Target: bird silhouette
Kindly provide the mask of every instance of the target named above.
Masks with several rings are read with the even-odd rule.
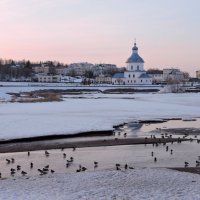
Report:
[[[188,168],[189,163],[185,161],[184,163],[186,168],[187,166]]]
[[[8,159],[6,159],[8,165],[9,164],[12,162]]]
[[[50,154],[46,149],[45,151],[45,155],[47,158]]]
[[[23,171],[21,173],[23,176],[27,174],[27,172]]]
[[[33,163],[31,161],[30,166],[31,170],[33,167]]]
[[[125,170],[129,169],[128,168],[128,164],[125,164]]]

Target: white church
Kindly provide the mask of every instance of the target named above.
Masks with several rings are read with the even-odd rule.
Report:
[[[144,69],[144,60],[139,56],[138,52],[138,48],[136,45],[136,43],[134,43],[134,47],[132,49],[132,54],[128,59],[126,62],[127,63],[126,70],[124,73],[116,73],[112,78],[112,84],[117,85],[151,85],[152,83],[152,77],[146,73],[146,72]]]

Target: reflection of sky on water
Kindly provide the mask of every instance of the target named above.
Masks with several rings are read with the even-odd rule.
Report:
[[[151,123],[153,124],[145,123],[139,123],[135,122],[127,124],[122,128],[121,127],[122,132],[122,136],[125,131],[128,135],[128,137],[147,137],[153,134],[157,135],[157,134],[161,135],[155,130],[160,129],[166,129],[185,128],[191,128],[200,129],[200,118],[196,118],[198,119],[195,121],[189,121],[175,120],[171,120],[161,123]]]
[[[165,129],[166,128],[200,128],[200,119],[199,118],[195,120],[197,121],[190,121],[174,120],[170,120],[166,122],[154,124],[150,124],[148,125],[142,126],[142,129],[141,130],[145,132],[155,130],[157,128]]]
[[[81,148],[74,151],[70,149],[65,149],[64,151],[58,150],[49,150],[50,154],[48,158],[44,156],[44,151],[33,151],[28,158],[27,152],[13,153],[0,154],[0,170],[3,178],[10,177],[10,168],[16,168],[17,165],[21,165],[24,171],[28,172],[28,176],[34,176],[39,174],[37,170],[39,167],[40,169],[49,164],[51,169],[55,170],[58,173],[74,173],[80,164],[86,167],[90,171],[94,171],[94,161],[99,162],[99,166],[96,170],[105,170],[114,169],[117,162],[124,166],[127,162],[130,166],[139,167],[184,167],[184,163],[185,161],[189,162],[191,167],[196,167],[196,161],[200,155],[199,148],[200,150],[200,145],[194,140],[193,142],[187,141],[180,144],[176,143],[165,144],[169,147],[169,151],[166,151],[166,147],[162,143],[157,147],[150,145],[131,145],[117,146],[103,147]],[[115,135],[111,136],[95,137],[87,137],[55,140],[53,141],[44,141],[48,143],[63,143],[64,141],[85,140],[108,138],[124,138],[124,133],[126,132],[128,137],[142,137],[149,136],[158,128],[164,129],[167,128],[200,128],[200,118],[195,121],[191,121],[173,120],[162,123],[150,124],[144,124],[135,122],[127,124],[126,125],[115,130]],[[70,168],[66,168],[66,159],[69,159],[72,155],[74,158],[74,162]],[[11,164],[6,164],[6,158],[15,158],[15,163]],[[154,164],[154,157],[151,156],[151,152],[154,152],[154,156],[156,156],[158,161]],[[18,177],[22,175],[19,170],[15,175]],[[34,163],[33,169],[30,169],[30,162]],[[63,159],[63,153],[67,153],[67,158]],[[173,155],[169,154],[171,149],[173,150]],[[200,135],[196,137],[200,140]]]
[[[65,141],[67,142],[92,140],[103,139],[113,139],[117,137],[118,138],[124,138],[124,133],[127,133],[127,137],[125,138],[135,138],[146,137],[150,137],[150,135],[155,135],[159,137],[161,137],[160,133],[157,130],[156,132],[156,128],[162,128],[160,129],[171,128],[199,128],[200,130],[200,120],[199,118],[195,121],[188,121],[176,120],[172,120],[165,122],[161,123],[149,124],[134,122],[129,123],[123,126],[124,127],[117,128],[114,132],[116,133],[115,134],[110,136],[106,136],[80,137],[74,138],[60,139],[56,140],[58,144],[59,142],[63,143]],[[173,135],[173,137],[182,137],[182,135],[180,135],[176,134],[178,135]],[[196,138],[200,138],[200,134],[199,136]],[[193,136],[190,137],[194,138]]]

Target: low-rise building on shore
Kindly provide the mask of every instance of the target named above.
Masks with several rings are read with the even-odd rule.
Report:
[[[172,82],[180,82],[187,81],[187,77],[185,77],[185,73],[180,70],[181,69],[175,68],[167,68],[162,70],[156,69],[152,69],[148,70],[148,74],[152,76],[153,82],[155,84],[164,84]]]
[[[173,80],[181,81],[185,79],[184,74],[185,73],[179,70],[181,69],[175,68],[170,68],[166,69],[163,69],[163,77],[164,81]]]
[[[200,79],[200,70],[199,70],[197,71],[196,72],[196,78]]]
[[[100,84],[111,84],[112,82],[112,77],[105,76],[103,75],[99,75],[99,76],[95,78],[95,83]]]
[[[54,83],[61,82],[61,76],[59,75],[39,75],[37,76],[38,82]]]

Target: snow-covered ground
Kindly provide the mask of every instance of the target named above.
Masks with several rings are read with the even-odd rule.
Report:
[[[124,94],[120,100],[120,93],[117,98],[93,99],[66,99],[61,102],[35,103],[0,103],[0,129],[1,130],[0,139],[4,139],[25,137],[54,134],[72,134],[85,131],[104,130],[112,129],[113,125],[125,122],[141,119],[166,118],[175,117],[200,117],[200,94],[183,93],[185,94],[127,94],[126,96],[133,99],[126,99]],[[102,94],[96,94],[97,97]]]
[[[24,199],[51,200],[75,200],[79,199],[96,200],[131,200],[152,199],[156,200],[165,199],[172,200],[176,199],[187,200],[200,200],[200,176],[196,174],[192,174],[174,171],[166,169],[151,169],[147,168],[145,169],[141,169],[129,170],[125,172],[119,171],[88,172],[75,174],[61,174],[51,175],[47,177],[33,177],[28,179],[24,178],[10,179],[1,181],[0,188],[0,199],[12,200],[14,199],[19,200]]]
[[[145,151],[143,146],[132,147],[134,146],[118,147],[101,147],[102,153],[94,148],[94,151],[85,149],[75,152],[77,155],[75,162],[84,158],[85,165],[89,162],[93,163],[93,160],[98,158],[97,154],[100,156],[98,161],[102,162],[101,159],[109,160],[108,165],[113,164],[118,161],[121,155],[123,163],[129,162],[138,168],[124,172],[111,170],[107,167],[102,171],[78,173],[64,173],[56,168],[56,173],[52,175],[27,177],[20,178],[18,177],[2,180],[0,186],[0,199],[39,199],[56,199],[60,200],[65,199],[73,200],[80,199],[108,199],[112,200],[145,199],[180,199],[195,200],[200,199],[200,176],[196,174],[183,173],[166,169],[156,168],[140,168],[143,166],[147,166],[151,167],[155,165],[150,155],[151,150],[147,144]],[[85,94],[77,96],[66,95],[63,102],[33,103],[0,103],[0,139],[6,139],[36,136],[54,134],[72,134],[85,131],[112,129],[113,125],[126,122],[142,119],[148,119],[178,117],[188,118],[193,117],[200,117],[200,94],[111,94],[106,94],[96,93],[94,94]],[[187,144],[185,143],[180,145],[173,145],[174,155],[169,155],[162,146],[154,150],[158,157],[158,167],[162,167],[168,164],[171,166],[178,166],[183,164],[185,159],[193,166],[198,156],[198,145]],[[0,98],[9,99],[7,92],[32,91],[38,89],[45,89],[45,85],[41,87],[0,87]],[[29,167],[29,160],[21,153],[16,153],[16,163],[21,161],[20,165],[24,165]],[[44,165],[43,161],[34,151],[28,159],[32,159],[32,154],[38,158],[38,162]],[[4,177],[3,169],[10,170],[5,163],[1,165],[1,171]],[[6,157],[12,154],[0,155],[3,163]],[[117,154],[112,149],[123,148]],[[135,151],[127,151],[127,148],[135,148]],[[190,149],[184,154],[183,150]],[[133,161],[133,157],[134,152],[136,155]],[[54,156],[59,157],[55,152]],[[59,150],[49,150],[57,152]],[[80,99],[76,97],[85,97]],[[146,151],[146,157],[143,155]],[[107,148],[111,149],[109,152]],[[60,161],[64,162],[62,158]],[[88,158],[90,161],[86,162]],[[27,163],[23,160],[26,159]]]
[[[48,83],[32,82],[0,82],[0,86],[9,87],[61,87],[66,86],[66,83]],[[70,84],[73,85],[77,85],[75,84]]]

